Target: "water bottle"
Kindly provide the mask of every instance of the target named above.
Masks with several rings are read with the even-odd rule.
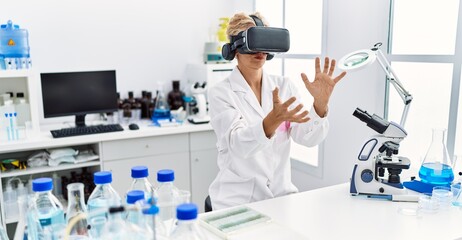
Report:
[[[27,231],[26,229],[27,227],[26,220],[27,222],[26,215],[28,203],[28,190],[20,180],[18,183],[17,195],[18,197],[19,217],[14,236],[14,240],[22,240],[27,239]]]
[[[31,121],[30,108],[30,106],[27,102],[24,96],[24,92],[17,92],[16,95],[16,101],[14,106],[17,113],[17,125],[20,126],[25,126],[26,121]],[[54,184],[55,188],[57,188],[56,184],[55,186]]]
[[[170,239],[193,240],[201,240],[206,239],[197,224],[197,206],[194,204],[187,203],[189,204],[182,204],[178,206],[176,212],[178,221],[176,227],[171,234]]]
[[[148,168],[145,166],[136,166],[131,168],[131,176],[133,179],[133,181],[130,187],[129,191],[134,190],[140,190],[144,192],[144,195],[145,199],[149,201],[149,199],[153,197],[155,190],[154,192],[154,188],[152,185],[148,180],[149,172],[148,173]]]
[[[179,192],[178,188],[173,185],[174,177],[174,171],[172,170],[166,169],[158,171],[157,175],[157,179],[159,183],[159,185],[156,191],[158,198],[157,205],[159,208],[159,215],[161,220],[165,222],[165,225],[169,233],[173,224],[175,213],[175,204],[178,197],[178,192]]]
[[[62,195],[62,181],[60,175],[59,177],[56,172],[52,174],[53,186],[54,184],[53,194],[56,196]]]
[[[137,201],[142,200],[144,200],[145,196],[143,191],[139,190],[133,190],[127,193],[126,202],[128,206],[134,205]],[[127,216],[126,218],[128,222],[141,226],[142,224],[142,216],[141,211],[130,210],[129,212],[128,210]]]
[[[159,215],[159,208],[155,205],[150,204],[146,202],[139,202],[137,203],[144,205],[142,206],[143,220],[143,225],[140,227],[147,230],[149,236],[154,236],[155,233],[155,240],[161,240],[168,239],[167,237],[167,233],[164,225],[162,221],[160,220]]]
[[[121,206],[119,207],[111,207],[108,212],[109,212],[108,220],[101,231],[100,237],[104,240],[124,240],[133,239],[130,235],[129,225],[124,221],[123,216],[125,208]]]
[[[8,180],[7,184],[4,191],[3,190],[3,194],[5,209],[5,217],[8,219],[16,218],[17,217],[19,213],[18,211],[17,192],[13,187],[11,182],[16,178],[11,178],[13,179]]]
[[[65,220],[62,205],[52,193],[53,185],[51,178],[38,178],[33,181],[33,190],[35,193],[33,198],[29,204],[28,214],[27,218],[28,222],[28,239],[33,240],[37,239],[44,240],[51,240],[60,239],[61,234],[65,227]]]
[[[101,210],[106,210],[112,206],[121,206],[121,198],[111,185],[112,181],[112,173],[107,171],[102,171],[94,173],[94,182],[96,186],[90,196],[88,200],[89,221],[90,227],[91,225],[90,233],[93,238],[97,238],[101,237],[101,231],[106,221],[106,213]]]
[[[118,207],[113,207],[109,208],[109,220],[105,225],[102,231],[101,235],[101,239],[106,240],[149,240],[153,239],[151,235],[148,234],[147,230],[140,227],[124,220],[123,216],[126,209],[122,206]]]

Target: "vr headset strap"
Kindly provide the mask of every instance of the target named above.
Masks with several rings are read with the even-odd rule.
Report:
[[[254,21],[256,25],[256,26],[260,26],[264,27],[264,25],[261,19],[254,15],[249,15]]]
[[[243,33],[243,32],[240,33],[236,36],[231,36],[231,50],[233,51],[242,46],[245,42],[245,40],[243,36],[242,37]]]
[[[243,31],[236,36],[231,36],[231,50],[233,51],[244,44],[245,40],[243,38]],[[249,15],[254,21],[257,27],[258,26],[264,27],[264,25],[260,18],[254,15]]]

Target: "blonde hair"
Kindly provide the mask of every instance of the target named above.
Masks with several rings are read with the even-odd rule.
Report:
[[[228,39],[231,39],[231,36],[235,36],[237,35],[242,31],[244,31],[251,27],[257,26],[256,25],[253,19],[247,14],[240,12],[242,13],[237,13],[231,18],[227,29],[227,33]],[[268,26],[269,25],[266,20],[258,11],[250,15],[254,15],[259,18],[263,22],[264,26]]]

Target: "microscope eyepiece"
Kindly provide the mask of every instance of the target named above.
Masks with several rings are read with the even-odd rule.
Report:
[[[357,107],[353,114],[356,117],[367,124],[367,126],[371,128],[377,132],[381,134],[384,133],[390,124],[388,121],[374,114],[372,116],[368,113],[358,108]]]
[[[368,123],[371,119],[372,118],[370,114],[369,114],[365,111],[362,110],[358,108],[357,107],[353,114],[356,117],[362,121]]]

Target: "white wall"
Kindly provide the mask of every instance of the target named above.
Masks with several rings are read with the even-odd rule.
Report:
[[[166,82],[165,88],[169,90],[171,80],[180,79],[184,88],[186,81],[185,70],[188,63],[202,63],[203,43],[207,40],[210,28],[218,23],[218,17],[229,16],[238,11],[253,12],[253,0],[180,0],[164,1],[142,0],[133,1],[109,0],[90,1],[92,0],[69,1],[57,0],[23,1],[17,0],[2,4],[0,11],[0,22],[4,23],[9,19],[29,30],[32,61],[35,67],[39,72],[117,69],[118,89],[124,98],[130,90],[139,95],[142,89],[155,90],[157,81]],[[348,74],[337,87],[331,100],[329,117],[331,125],[330,133],[325,141],[323,170],[320,178],[293,169],[293,181],[302,191],[348,181],[351,175],[353,164],[364,141],[374,132],[352,115],[356,107],[381,115],[383,111],[384,77],[378,66],[358,72]],[[388,1],[353,0],[328,0],[328,35],[327,50],[329,56],[339,59],[346,53],[363,48],[369,48],[375,43],[381,41],[386,45],[388,16]]]
[[[33,66],[39,72],[81,71],[115,69],[117,74],[117,89],[123,98],[127,97],[129,91],[134,91],[135,97],[140,96],[142,89],[155,92],[159,82],[164,83],[163,88],[165,92],[170,91],[172,80],[181,79],[181,86],[187,93],[186,66],[191,63],[196,64],[202,63],[204,42],[209,41],[211,32],[218,27],[220,17],[229,17],[239,11],[250,11],[253,7],[253,1],[241,0],[180,0],[164,1],[142,0],[131,1],[113,0],[100,0],[96,1],[86,0],[75,1],[47,0],[36,1],[30,0],[8,1],[0,7],[0,23],[5,24],[9,19],[29,31],[29,41]],[[73,121],[71,117],[44,119],[41,108],[41,99],[38,99],[41,123],[51,123]]]
[[[352,115],[356,107],[378,115],[383,116],[385,76],[377,63],[375,65],[361,71],[348,73],[337,86],[329,104],[329,111],[330,131],[324,143],[324,159],[322,177],[315,177],[293,168],[292,178],[295,185],[302,191],[349,181],[355,161],[364,142],[375,132],[358,119]],[[383,42],[382,51],[386,49],[388,25],[389,1],[351,0],[328,0],[327,55],[337,59],[350,52],[361,49],[370,48],[377,42]]]
[[[142,90],[155,90],[159,81],[166,82],[164,88],[171,89],[171,80],[178,79],[185,83],[185,71],[187,63],[202,63],[203,43],[208,40],[210,28],[217,26],[219,17],[230,16],[237,11],[246,11],[252,1],[206,0],[180,0],[164,1],[142,0],[131,1],[113,0],[103,0],[93,1],[89,0],[71,1],[54,0],[24,1],[18,0],[2,4],[0,11],[0,22],[5,23],[9,19],[29,30],[29,39],[33,64],[40,72],[93,70],[106,69],[116,69],[118,89],[125,98],[128,91],[135,91],[135,95],[140,95]]]

